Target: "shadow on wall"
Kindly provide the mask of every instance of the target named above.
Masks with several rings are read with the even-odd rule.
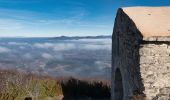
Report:
[[[123,100],[123,94],[124,96],[123,91],[122,77],[120,70],[121,69],[116,69],[115,76],[115,84],[114,82],[115,86],[114,89],[115,97],[114,95],[114,100]]]
[[[125,99],[130,100],[128,99],[137,100],[144,100],[145,96],[143,92],[145,90],[144,85],[142,81],[140,70],[140,56],[139,52],[140,48],[140,45],[143,40],[143,37],[141,33],[136,26],[136,25],[130,17],[120,8],[117,13],[112,38],[112,65],[113,69],[114,69],[112,73],[114,77],[115,78],[111,81],[116,85],[113,87],[112,96],[112,100],[121,100]],[[128,91],[128,90],[132,90],[130,94]],[[113,67],[118,66],[118,69],[117,69]],[[123,80],[123,86],[121,86],[122,82]],[[124,87],[129,87],[127,88],[122,88]],[[120,97],[125,97],[123,98]]]
[[[104,84],[101,82],[91,82],[83,81],[72,78],[67,81],[63,82],[61,82],[61,84],[62,88],[64,97],[63,100],[90,100],[88,99],[93,100],[110,100],[110,86],[106,84]]]
[[[142,33],[139,31],[136,25],[132,19],[125,13],[123,13],[123,16],[128,19],[125,20],[128,20],[126,24],[127,28],[126,26],[126,32],[128,32],[128,34],[126,34],[132,36],[129,38],[128,36],[126,37],[130,39],[129,40],[125,42],[125,47],[130,48],[132,49],[126,51],[127,57],[129,57],[130,61],[128,61],[128,67],[130,67],[126,70],[129,70],[131,78],[130,81],[131,79],[133,83],[131,83],[132,87],[131,86],[132,90],[133,88],[132,95],[128,96],[133,100],[143,100],[147,99],[144,97],[146,97],[144,93],[145,88],[143,82],[142,76],[141,76],[140,59],[140,48],[142,47],[143,37]],[[129,47],[128,43],[132,44]],[[132,53],[128,54],[130,50],[130,52]]]

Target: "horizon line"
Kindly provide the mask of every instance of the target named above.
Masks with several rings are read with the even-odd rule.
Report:
[[[113,36],[111,35],[72,35],[74,36],[67,35],[69,36],[65,35],[60,35],[62,36],[0,36],[0,38],[50,38],[63,37],[71,37],[69,38],[74,37],[90,37],[103,36]]]

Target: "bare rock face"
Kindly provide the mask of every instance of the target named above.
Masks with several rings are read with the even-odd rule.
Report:
[[[112,39],[112,100],[170,100],[170,30],[169,32],[170,26],[170,7],[133,7],[131,8],[123,8],[118,10],[117,15],[115,22]]]

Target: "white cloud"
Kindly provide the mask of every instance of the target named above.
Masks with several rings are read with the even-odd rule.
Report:
[[[32,59],[32,55],[29,53],[27,53],[22,56],[26,59]]]
[[[36,43],[35,42],[34,47],[45,49],[51,49],[55,51],[59,51],[68,50],[76,48],[75,44],[67,43]]]
[[[0,46],[0,53],[7,53],[11,51],[11,50],[5,47]]]
[[[23,50],[24,48],[25,50],[25,46],[19,46],[19,48]]]
[[[82,47],[83,49],[92,50],[111,50],[111,45],[103,45],[91,44],[87,44]]]
[[[28,43],[27,43],[21,42],[23,43],[15,42],[8,42],[9,45],[28,45]]]
[[[111,50],[111,41],[112,43],[111,39],[81,39],[77,40],[71,40],[74,41],[79,41],[84,43],[86,43],[79,47],[82,49],[93,50],[105,49],[103,50]]]
[[[53,57],[51,54],[47,53],[43,53],[42,56],[43,58],[48,59],[52,59]]]
[[[97,65],[99,69],[110,68],[111,68],[111,64],[109,63],[108,63],[101,61],[95,61],[95,63],[94,61],[95,65]]]
[[[75,49],[76,48],[75,44],[67,43],[64,44],[60,43],[58,45],[57,43],[53,49],[55,51],[59,51],[68,50]]]
[[[35,43],[34,46],[38,48],[42,48],[47,49],[51,48],[55,46],[53,43]]]
[[[111,41],[109,40],[102,40],[92,39],[88,41],[87,39],[87,42],[84,40],[79,40],[86,43],[87,44],[80,45],[82,44],[78,44],[78,46],[75,45],[77,44],[71,43],[52,43],[48,42],[44,43],[36,43],[35,42],[34,47],[39,48],[46,49],[50,49],[56,51],[61,51],[74,49],[78,48],[79,49],[94,50],[111,50]]]
[[[44,69],[46,65],[47,64],[43,63],[39,65],[40,68]]]

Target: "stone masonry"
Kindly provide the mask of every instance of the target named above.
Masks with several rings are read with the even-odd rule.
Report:
[[[112,100],[170,100],[170,7],[132,7],[128,8],[122,8],[118,9],[117,16],[116,16],[114,28],[112,38]]]

